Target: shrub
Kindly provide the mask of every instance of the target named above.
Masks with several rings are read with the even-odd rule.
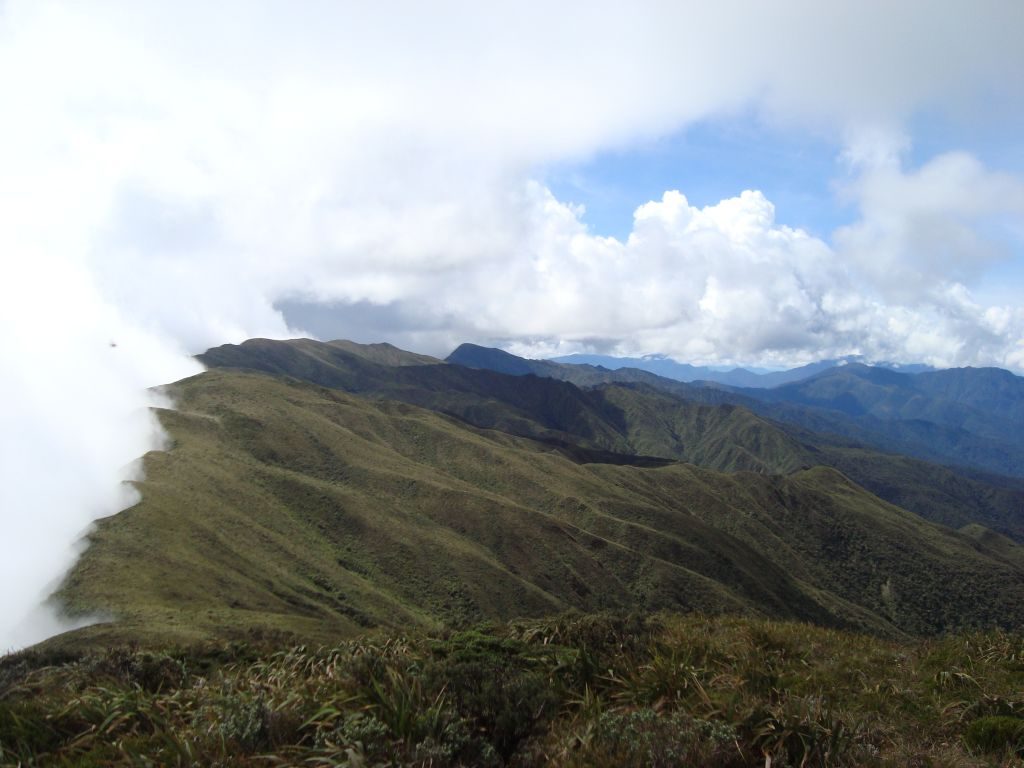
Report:
[[[1007,716],[997,715],[982,717],[972,722],[968,727],[964,735],[964,740],[968,747],[974,750],[982,752],[996,752],[1000,753],[1010,750],[1020,754],[1024,754],[1024,719]]]
[[[259,748],[270,745],[267,724],[269,711],[261,699],[245,699],[233,696],[225,700],[216,728],[216,734],[229,744],[245,752],[252,752]]]
[[[701,720],[679,712],[670,714],[660,713],[648,707],[629,711],[606,712],[601,715],[583,754],[579,755],[581,764],[594,765],[644,765],[653,768],[684,765],[719,766],[741,766],[746,764],[737,747],[736,734],[728,723]]]
[[[102,655],[87,658],[84,663],[84,667],[90,674],[101,677],[109,677],[120,683],[137,685],[142,689],[150,693],[156,693],[163,690],[175,690],[187,684],[189,676],[186,666],[181,660],[164,653],[155,653],[122,648],[115,648]]]
[[[747,724],[751,743],[762,754],[795,766],[827,766],[862,765],[866,756],[860,747],[864,728],[860,722],[850,722],[817,697],[788,700],[765,711],[757,712],[750,717]]]
[[[533,660],[524,654],[524,647],[520,643],[479,637],[473,632],[453,637],[448,647],[439,651],[445,655],[425,670],[425,685],[435,690],[443,690],[463,718],[474,726],[473,730],[484,735],[495,751],[505,759],[511,756],[521,741],[528,737],[538,724],[547,720],[557,708],[559,701],[545,673],[539,669],[533,669]]]

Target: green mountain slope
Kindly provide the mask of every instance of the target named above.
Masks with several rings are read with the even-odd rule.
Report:
[[[979,524],[1008,536],[1018,542],[1024,542],[1024,490],[1010,478],[974,475],[908,457],[881,453],[859,447],[826,445],[819,448],[815,455],[816,463],[834,467],[871,492],[892,503],[915,512],[932,521],[956,528],[971,524]]]
[[[682,400],[644,385],[604,385],[590,391],[591,397],[609,411],[619,414],[621,429],[631,450],[646,455],[668,457],[721,471],[751,471],[780,474],[808,467],[815,463],[808,448],[779,428],[738,405],[709,406]]]
[[[170,387],[180,409],[160,414],[174,441],[170,451],[148,455],[141,503],[96,525],[89,546],[59,594],[73,612],[109,612],[117,623],[83,630],[83,638],[183,639],[279,632],[323,640],[373,625],[401,626],[620,608],[738,611],[876,631],[926,633],[972,624],[1024,624],[1024,575],[1013,544],[998,556],[970,536],[932,525],[873,496],[833,470],[817,468],[782,477],[750,473],[722,474],[682,464],[650,468],[572,461],[544,442],[476,428],[443,415],[402,403],[361,397],[299,381],[240,371],[212,370]]]
[[[730,389],[746,406],[763,415],[818,431],[851,437],[877,449],[908,454],[923,459],[1017,477],[1024,476],[1024,379],[998,369],[953,369],[912,375],[854,364],[827,371],[802,381],[770,389]]]
[[[518,375],[531,373],[589,387],[610,383],[641,383],[692,402],[739,405],[767,419],[819,433],[825,435],[855,440],[864,447],[890,454],[898,453],[933,462],[1017,477],[1024,475],[1024,379],[1004,370],[967,368],[909,373],[855,363],[828,368],[773,388],[765,388],[763,384],[741,388],[703,382],[688,384],[644,370],[626,367],[613,370],[595,365],[518,358],[500,350],[464,343],[446,359],[452,363]],[[989,480],[1004,486],[996,477]]]
[[[518,376],[530,374],[570,382],[582,388],[614,383],[629,384],[645,384],[652,388],[686,397],[695,400],[706,392],[706,387],[689,384],[635,367],[618,367],[613,369],[586,363],[571,363],[521,358],[499,349],[463,343],[446,358],[447,363],[473,369],[486,370]]]
[[[942,396],[976,409],[989,392],[991,410],[1001,408],[1017,396],[1018,377],[993,369],[930,372],[914,376],[855,364],[833,369],[807,381],[774,390],[757,390],[764,402],[740,391],[694,386],[633,369],[608,370],[599,367],[520,359],[502,351],[463,344],[448,358],[519,375],[532,373],[610,392],[606,384],[617,383],[648,392],[631,405],[618,404],[630,415],[622,420],[634,450],[681,459],[722,470],[748,469],[783,472],[814,465],[832,466],[884,499],[935,521],[958,528],[976,522],[1024,542],[1024,485],[1017,479],[964,469],[957,470],[897,454],[901,452],[943,460],[955,456],[959,463],[1021,467],[1001,441],[980,437],[961,429],[918,419],[882,419],[893,399],[907,401],[906,389],[919,385],[923,391],[941,390]],[[728,409],[738,404],[742,424],[729,425]],[[854,397],[847,382],[861,382],[854,390],[863,394]],[[653,395],[665,393],[683,404]],[[698,404],[712,406],[712,410],[694,410]],[[974,378],[982,382],[978,387],[967,386]],[[933,401],[918,393],[916,400]],[[724,424],[712,429],[715,420]]]
[[[738,406],[718,407],[682,400],[640,383],[616,383],[585,391],[563,380],[522,374],[513,356],[502,353],[510,374],[455,365],[426,365],[397,369],[372,363],[337,346],[306,340],[289,341],[251,340],[239,345],[223,345],[198,357],[205,365],[275,373],[355,393],[405,402],[458,417],[472,425],[549,441],[553,445],[565,446],[573,456],[580,457],[579,448],[621,454],[620,463],[634,463],[630,457],[643,456],[686,461],[725,471],[745,470],[779,473],[810,465],[806,450],[771,424]],[[573,372],[574,366],[551,366]],[[599,459],[606,462],[615,460],[606,454]]]
[[[393,366],[420,365],[430,365],[439,364],[443,361],[433,357],[406,351],[387,343],[361,344],[345,340],[336,340],[325,343],[330,347],[342,350],[379,364]],[[295,343],[301,346],[305,343],[310,348],[315,349],[317,343],[310,340],[297,340]]]
[[[988,437],[1015,436],[1013,426],[1024,420],[1024,379],[1004,370],[992,368],[966,368],[935,371],[911,375],[860,364],[852,364],[830,369],[802,381],[787,384],[758,394],[761,399],[818,405],[856,415],[867,413],[882,418],[917,419],[970,431]]]

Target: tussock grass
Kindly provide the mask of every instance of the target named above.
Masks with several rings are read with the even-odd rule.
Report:
[[[730,617],[574,615],[457,630],[367,635],[328,647],[212,646],[162,652],[121,649],[69,658],[31,650],[0,660],[0,763],[32,765],[140,765],[677,766],[1020,766],[1024,705],[1024,635],[998,631],[957,634],[938,639],[899,642],[802,624]]]

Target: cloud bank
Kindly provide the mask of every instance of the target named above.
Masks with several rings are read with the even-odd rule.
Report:
[[[968,132],[979,119],[1012,123],[1024,116],[1024,6],[1016,2],[823,4],[806,2],[618,5],[521,3],[483,8],[460,3],[93,3],[9,1],[0,5],[0,197],[2,422],[0,647],[38,639],[14,630],[72,561],[75,541],[92,520],[132,502],[128,485],[136,458],[161,443],[145,388],[196,372],[188,353],[253,336],[287,336],[301,331],[301,306],[339,306],[338,336],[361,338],[370,320],[404,345],[442,355],[460,340],[496,342],[529,354],[589,348],[673,354],[687,360],[783,363],[851,352],[887,359],[1024,367],[1022,307],[988,305],[973,290],[985,272],[1021,251],[1022,180],[955,147],[916,166],[906,165],[912,119],[926,112]],[[853,221],[827,241],[775,224],[772,203],[754,189],[698,210],[681,190],[637,202],[633,232],[622,242],[588,230],[585,213],[544,187],[545,168],[683,130],[691,122],[747,113],[779,129],[831,136],[844,163],[839,189],[858,211]]]

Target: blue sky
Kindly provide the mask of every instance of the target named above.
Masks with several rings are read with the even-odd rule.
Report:
[[[854,212],[836,198],[831,182],[843,172],[838,161],[840,148],[832,142],[808,133],[790,134],[764,126],[754,117],[706,120],[659,139],[596,154],[582,163],[569,163],[547,169],[546,181],[558,198],[586,206],[584,219],[596,234],[624,239],[632,229],[634,208],[645,202],[660,198],[665,190],[679,189],[695,207],[714,205],[747,189],[761,190],[775,205],[778,224],[804,228],[819,236],[827,236],[836,227],[851,220]]]
[[[843,155],[844,147],[834,134],[769,125],[752,113],[702,120],[666,136],[600,152],[583,160],[551,165],[544,170],[545,183],[559,199],[586,207],[582,219],[593,234],[625,240],[632,230],[635,207],[661,197],[665,190],[678,189],[694,207],[712,206],[745,190],[760,190],[774,204],[776,224],[804,230],[830,243],[836,228],[853,224],[859,216],[857,201],[842,192],[855,176]],[[992,170],[1024,178],[1024,143],[1021,139],[1019,111],[1014,104],[986,100],[980,113],[954,115],[925,112],[905,122],[899,161],[906,170],[918,169],[934,157],[953,151],[966,152]],[[991,264],[972,285],[977,298],[994,303],[1016,303],[1024,286],[1024,223],[1019,213],[1003,214],[975,226],[1004,249],[1004,257]]]
[[[625,238],[631,232],[635,206],[660,197],[666,189],[679,189],[694,206],[703,207],[753,188],[762,191],[775,204],[776,220],[781,225],[802,228],[819,237],[828,238],[837,227],[851,223],[858,215],[854,201],[843,198],[836,186],[850,179],[850,172],[842,158],[843,145],[834,139],[813,132],[769,127],[752,115],[705,120],[663,137],[597,153],[585,160],[557,164],[545,169],[545,181],[558,198],[586,206],[585,220],[595,234]],[[1024,176],[1024,147],[1017,119],[952,123],[936,115],[911,120],[902,161],[909,168],[919,167],[937,155],[954,150],[968,151],[989,167]]]

